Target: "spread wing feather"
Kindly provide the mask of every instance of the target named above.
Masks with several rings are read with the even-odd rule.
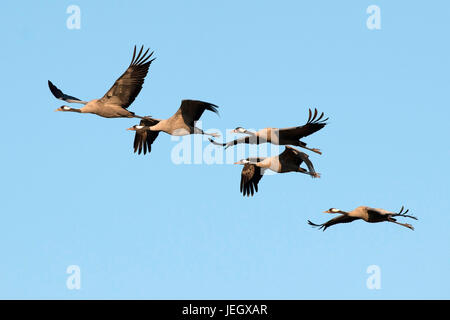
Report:
[[[152,144],[158,136],[159,132],[158,131],[142,130],[137,130],[135,134],[134,143],[133,148],[134,146],[134,152],[139,154],[143,153],[144,155],[151,152],[151,146]],[[160,121],[153,119],[143,119],[140,121],[140,125],[145,126],[151,126],[155,125]]]
[[[309,159],[308,155],[294,148],[289,146],[285,146],[285,150],[279,155],[279,161],[282,163],[293,163],[298,166],[300,166],[305,160]]]
[[[59,89],[49,80],[48,79],[48,84],[49,88],[52,93],[57,99],[65,101],[69,103],[74,103],[87,104],[87,102],[85,101],[83,101],[75,97],[65,94]]]
[[[101,99],[101,102],[119,105],[127,109],[133,102],[141,90],[150,65],[156,58],[149,60],[153,53],[147,54],[149,50],[148,48],[142,55],[143,45],[136,56],[136,47],[135,45],[132,59],[130,64],[126,71],[116,80],[114,84]]]
[[[180,107],[174,116],[181,116],[184,120],[186,124],[193,127],[195,122],[199,120],[205,110],[211,111],[218,114],[218,106],[207,102],[195,100],[183,100]]]
[[[328,221],[322,224],[316,224],[308,220],[308,224],[314,227],[318,227],[324,231],[329,227],[336,224],[343,223],[349,223],[360,218],[355,217],[352,217],[345,215],[341,215]]]
[[[322,129],[327,123],[328,118],[323,119],[324,115],[323,111],[319,116],[316,108],[313,113],[311,109],[309,109],[309,115],[308,120],[306,124],[302,126],[292,127],[279,129],[279,138],[287,140],[298,140],[302,138],[310,135]]]
[[[258,192],[258,184],[261,179],[263,175],[263,169],[253,164],[245,164],[242,170],[241,175],[240,187],[240,191],[243,195],[248,197],[254,195],[254,193]],[[263,159],[259,158],[258,162]]]

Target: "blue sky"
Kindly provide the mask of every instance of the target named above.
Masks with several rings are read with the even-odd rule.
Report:
[[[449,3],[445,1],[225,1],[135,1],[16,1],[3,4],[0,16],[3,104],[1,121],[0,246],[0,298],[122,299],[339,299],[450,298],[450,256],[449,143]],[[150,70],[143,89],[129,110],[162,118],[171,116],[184,98],[207,100],[220,106],[220,117],[208,112],[203,115],[203,129],[286,127],[304,124],[308,107],[316,107],[331,117],[327,128],[304,140],[325,153],[310,156],[322,178],[314,180],[296,173],[263,177],[258,194],[249,200],[239,193],[240,167],[227,164],[175,165],[170,155],[177,142],[161,133],[149,157],[132,154],[133,135],[124,129],[136,123],[134,119],[105,119],[94,116],[52,111],[63,104],[52,96],[47,87],[48,78],[67,93],[85,100],[101,97],[128,66],[134,44],[153,48],[157,57]],[[333,206],[349,211],[360,204],[394,210],[404,205],[419,218],[414,232],[393,224],[368,224],[360,221],[319,232],[306,224],[307,219],[322,223],[331,217],[321,212]],[[74,4],[81,8],[81,29],[72,31],[66,27],[67,7]],[[366,8],[373,3],[381,8],[381,30],[368,30]],[[381,271],[381,290],[369,290],[366,286],[367,266],[378,265]],[[81,271],[81,290],[68,290],[66,267],[77,264]]]

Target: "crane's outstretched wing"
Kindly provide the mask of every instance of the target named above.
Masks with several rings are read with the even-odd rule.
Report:
[[[132,59],[130,64],[126,71],[116,80],[114,84],[104,96],[100,100],[100,102],[113,104],[122,106],[124,108],[128,108],[133,102],[141,90],[150,65],[156,58],[149,60],[153,53],[152,51],[148,56],[147,54],[149,50],[148,48],[142,55],[143,45],[136,57],[136,47],[135,45]]]
[[[205,110],[211,111],[218,114],[218,106],[210,103],[196,100],[183,100],[180,107],[177,111],[174,116],[181,116],[186,124],[193,127],[194,126],[194,122],[198,121]]]
[[[318,117],[318,112],[316,108],[313,115],[311,108],[309,110],[309,116],[308,120],[306,124],[302,126],[286,128],[281,128],[278,133],[280,139],[293,140],[298,140],[302,138],[310,135],[318,131],[324,127],[328,118],[322,119],[324,115],[323,111]]]
[[[294,148],[289,146],[285,146],[285,150],[279,155],[279,161],[283,163],[293,163],[299,166],[306,160],[304,159],[308,159],[308,155]]]
[[[403,205],[401,209],[398,213],[394,213],[392,216],[406,217],[409,218],[413,219],[418,220],[418,218],[414,216],[410,215],[407,215],[407,214],[409,211],[409,209],[405,210],[407,211],[402,211],[404,210],[404,206]]]
[[[336,224],[343,223],[349,223],[360,218],[355,217],[351,217],[346,215],[341,215],[337,217],[330,220],[325,223],[321,224],[316,224],[308,220],[308,224],[314,227],[319,227],[319,231],[321,228],[324,231],[329,227]]]
[[[285,146],[285,150],[279,155],[279,158],[280,162],[289,163],[293,163],[297,166],[300,166],[303,162],[307,165],[308,169],[308,173],[313,177],[320,177],[320,175],[316,172],[312,163],[309,159],[309,156],[305,153],[302,152],[294,148],[289,146]]]
[[[418,220],[417,217],[411,215],[407,215],[407,214],[409,211],[409,209],[408,208],[405,212],[404,209],[405,209],[404,206],[402,206],[399,212],[392,212],[384,209],[376,208],[369,208],[367,209],[370,214],[374,214],[382,216],[397,217],[405,217],[413,219]]]
[[[140,154],[143,152],[144,155],[151,152],[151,146],[152,144],[158,136],[159,132],[158,131],[144,130],[136,130],[135,134],[134,143],[134,152]],[[147,119],[143,119],[139,122],[141,126],[152,126],[156,125],[159,121],[154,119],[149,118]]]
[[[49,80],[48,81],[48,85],[50,90],[54,96],[58,99],[65,101],[69,103],[74,103],[87,104],[87,101],[83,101],[75,97],[65,94],[59,89]]]
[[[253,164],[245,164],[243,168],[241,173],[240,190],[244,197],[247,196],[247,197],[252,196],[258,191],[258,184],[262,177],[264,173],[263,169]],[[264,158],[260,158],[256,161],[260,161]]]
[[[313,177],[320,177],[320,174],[317,173],[314,168],[313,164],[310,160],[308,155],[304,153],[301,154],[304,154],[299,156],[301,159],[306,165],[308,169],[309,174]],[[299,152],[298,149],[297,151]]]

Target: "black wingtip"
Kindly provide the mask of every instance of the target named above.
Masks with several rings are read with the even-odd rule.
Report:
[[[308,224],[314,227],[318,227],[321,225],[316,224],[309,220],[307,220]]]
[[[51,92],[54,96],[55,97],[58,99],[60,99],[62,97],[62,93],[49,79],[48,81],[48,85]]]
[[[220,117],[220,115],[218,109],[219,107],[217,105],[207,102],[206,110],[211,111],[215,113]]]
[[[317,227],[320,231],[322,228],[322,232],[323,230],[324,232],[327,227],[322,224],[316,224],[309,220],[307,220],[309,225],[313,227]]]
[[[156,58],[155,56],[153,59],[149,60],[152,56],[154,53],[154,51],[150,52],[150,54],[148,54],[148,53],[150,49],[149,47],[145,52],[143,52],[144,48],[144,45],[141,46],[139,50],[136,45],[134,46],[133,55],[129,66],[149,66]]]

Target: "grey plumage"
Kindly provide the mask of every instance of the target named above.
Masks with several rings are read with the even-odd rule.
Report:
[[[143,153],[143,154],[150,153],[151,149],[151,145],[155,140],[159,132],[164,132],[171,135],[176,135],[203,134],[205,135],[218,136],[214,133],[206,133],[202,130],[196,127],[195,124],[206,110],[218,114],[218,106],[211,103],[197,100],[183,100],[179,108],[175,114],[169,118],[162,120],[149,117],[146,119],[141,120],[140,126],[139,124],[127,129],[130,130],[135,131],[134,152]]]
[[[317,224],[312,222],[308,219],[308,224],[314,227],[318,227],[324,231],[329,227],[336,224],[343,223],[348,223],[357,220],[363,220],[370,223],[387,222],[391,222],[408,228],[414,230],[413,226],[409,224],[400,223],[393,217],[404,217],[413,219],[417,220],[417,218],[413,216],[405,214],[409,212],[409,210],[404,211],[403,205],[399,212],[391,212],[383,209],[367,207],[368,206],[360,206],[355,209],[348,212],[340,210],[341,209],[332,208],[324,212],[327,213],[340,213],[341,215],[326,222],[322,224]]]
[[[235,129],[234,132],[247,134],[248,136],[237,139],[224,143],[219,143],[210,138],[209,141],[216,145],[223,146],[227,148],[239,144],[255,144],[270,143],[278,145],[292,145],[301,147],[319,154],[321,154],[321,150],[314,148],[309,148],[306,143],[300,140],[301,139],[310,135],[320,130],[326,126],[328,118],[324,119],[324,114],[323,112],[319,115],[316,108],[313,113],[310,108],[307,123],[301,126],[285,128],[268,128],[262,129],[256,132],[252,132],[240,127]]]
[[[144,117],[138,116],[126,109],[134,102],[141,90],[150,65],[155,59],[150,59],[154,52],[152,52],[148,55],[149,48],[143,54],[143,45],[140,50],[136,55],[136,47],[135,45],[132,59],[130,64],[124,73],[117,79],[113,85],[102,98],[92,100],[87,102],[66,94],[59,89],[50,81],[48,81],[49,89],[56,98],[71,103],[78,103],[86,105],[79,109],[63,106],[54,111],[60,111],[84,113],[90,113],[107,118],[113,118],[122,117],[131,118],[135,117],[143,119]]]
[[[311,177],[316,178],[321,176],[316,172],[312,163],[309,159],[308,155],[296,149],[289,146],[285,146],[285,150],[279,155],[265,158],[251,158],[243,159],[235,163],[244,165],[241,175],[240,191],[245,196],[253,196],[258,190],[258,184],[265,170],[271,170],[278,173],[294,172],[298,172],[310,175]],[[308,166],[308,170],[300,167],[303,162]]]

